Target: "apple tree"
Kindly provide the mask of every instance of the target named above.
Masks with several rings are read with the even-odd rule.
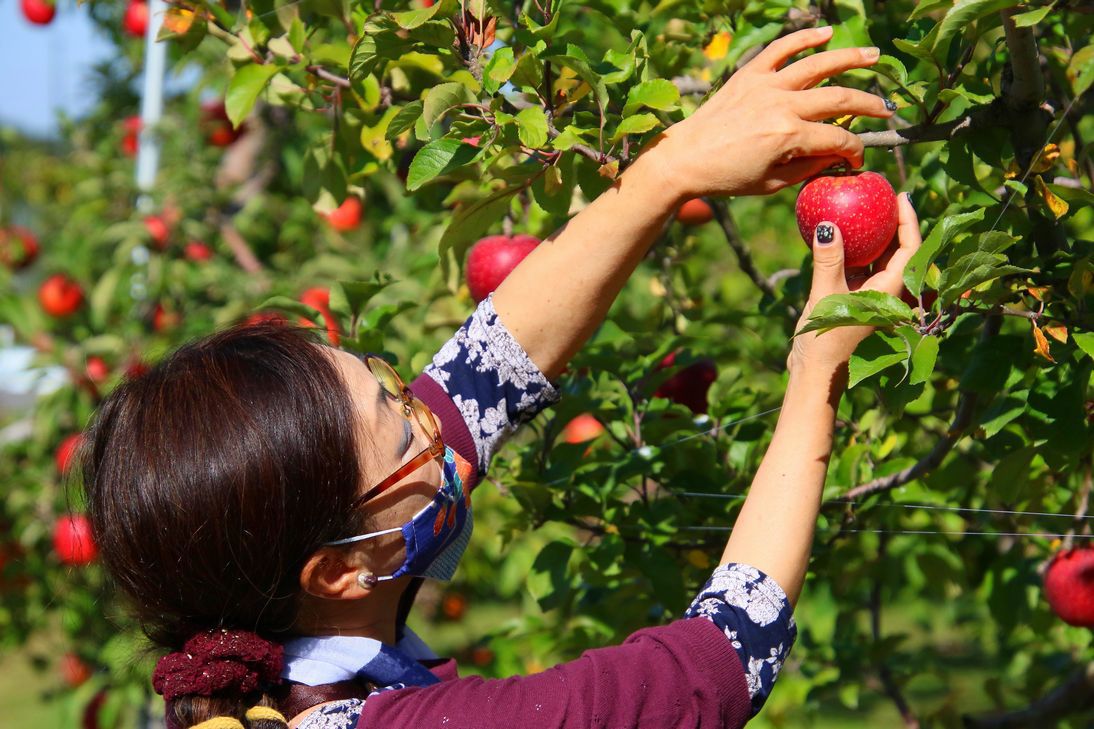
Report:
[[[838,81],[882,95],[900,107],[891,120],[837,119],[867,144],[866,166],[912,196],[926,239],[907,271],[904,299],[865,293],[829,298],[813,312],[810,329],[868,323],[879,327],[852,358],[806,594],[798,608],[799,642],[758,725],[799,726],[819,716],[886,724],[1001,727],[1090,720],[1094,657],[1090,630],[1064,623],[1069,581],[1046,602],[1041,575],[1056,552],[1089,555],[1094,353],[1091,158],[1092,15],[1081,0],[1025,5],[1010,0],[654,3],[448,0],[396,4],[335,0],[172,2],[160,31],[176,68],[197,68],[199,82],[173,98],[154,133],[163,145],[162,169],[138,212],[132,174],[140,43],[119,30],[123,10],[110,3],[89,3],[126,63],[99,68],[102,103],[90,118],[65,125],[60,142],[39,145],[7,137],[0,223],[34,230],[42,250],[36,262],[13,270],[0,298],[0,315],[43,364],[61,365],[69,383],[41,399],[28,426],[8,440],[0,467],[12,494],[0,511],[6,554],[0,627],[13,645],[60,622],[70,652],[96,670],[75,693],[74,712],[98,695],[100,722],[134,722],[146,704],[148,663],[129,660],[138,639],[95,561],[67,559],[52,544],[54,526],[80,509],[78,489],[66,490],[54,451],[87,417],[108,387],[182,341],[257,314],[312,322],[340,345],[389,353],[407,374],[419,369],[472,308],[464,261],[473,242],[490,234],[546,236],[612,184],[656,134],[690,114],[764,44],[795,29],[834,24],[832,47],[878,45],[882,60]],[[424,591],[419,607],[430,638],[489,676],[530,671],[678,615],[709,572],[765,448],[785,384],[785,356],[810,277],[790,189],[771,197],[694,201],[666,228],[606,321],[560,382],[565,398],[504,449],[483,488],[479,533],[453,587]],[[39,287],[57,273],[81,288],[80,303],[60,288],[45,310]]]

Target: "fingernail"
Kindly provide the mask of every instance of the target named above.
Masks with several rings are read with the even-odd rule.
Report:
[[[909,205],[911,205],[914,209],[914,206],[910,192],[905,191],[907,192],[902,193],[904,196]]]
[[[885,99],[884,104],[885,108],[889,111],[897,111],[897,104],[889,99]]]
[[[869,59],[876,59],[880,56],[880,51],[878,47],[869,47],[862,50],[864,58]]]
[[[834,228],[831,224],[825,223],[820,223],[816,228],[816,238],[819,245],[826,245],[831,243],[834,239]]]
[[[823,26],[817,29],[823,35],[831,35],[834,30],[834,26]]]

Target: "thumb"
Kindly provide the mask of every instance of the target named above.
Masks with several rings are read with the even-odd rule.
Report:
[[[830,294],[848,292],[844,268],[844,246],[841,232],[834,223],[823,221],[815,227],[813,241],[813,273],[811,299],[818,300]]]

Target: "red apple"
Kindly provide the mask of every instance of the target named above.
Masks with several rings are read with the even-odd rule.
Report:
[[[54,19],[56,12],[56,8],[54,0],[22,0],[21,4],[23,13],[27,20],[33,24],[42,25],[47,25]]]
[[[75,433],[64,438],[58,446],[55,452],[55,464],[58,472],[63,475],[66,475],[72,463],[73,458],[83,441],[83,437],[81,433]]]
[[[812,178],[803,185],[798,195],[795,209],[799,230],[807,245],[812,245],[816,225],[823,221],[833,222],[840,230],[844,239],[845,267],[857,267],[869,265],[882,255],[890,244],[896,232],[898,221],[897,199],[893,188],[882,175],[872,172],[854,172],[839,174],[826,174]]]
[[[54,274],[46,279],[39,288],[38,295],[40,305],[47,314],[59,318],[66,317],[76,312],[84,302],[84,294],[80,285],[72,279],[63,274]]]
[[[195,262],[202,262],[210,260],[213,256],[213,251],[207,244],[201,241],[193,240],[185,244],[184,249],[184,256],[189,260]]]
[[[211,101],[204,102],[201,107],[201,126],[204,131],[206,141],[210,144],[217,147],[225,147],[230,145],[238,139],[244,131],[242,123],[238,129],[233,126],[227,114],[223,100],[216,99]]]
[[[62,679],[67,686],[71,688],[76,688],[86,682],[91,676],[92,672],[90,667],[78,656],[72,653],[65,653],[60,659],[58,668]]]
[[[472,297],[477,304],[489,296],[516,267],[540,242],[538,238],[528,235],[507,236],[503,235],[493,235],[479,240],[471,249],[467,257],[466,280]]]
[[[277,312],[272,312],[262,311],[250,315],[243,323],[244,326],[253,326],[266,324],[283,326],[288,323],[284,316]]]
[[[53,535],[53,545],[55,553],[63,564],[77,566],[86,565],[94,561],[98,554],[98,549],[93,540],[90,523],[84,515],[78,514],[64,516],[55,523]]]
[[[929,310],[933,303],[937,300],[938,294],[936,291],[928,290],[920,291],[924,309]],[[914,309],[918,307],[919,303],[907,288],[903,288],[901,295],[901,299],[910,307]]]
[[[151,317],[152,330],[160,334],[175,327],[181,322],[181,317],[178,312],[166,310],[161,303],[157,303],[154,308]]]
[[[713,210],[709,204],[700,198],[695,198],[687,201],[681,205],[676,214],[676,220],[685,225],[701,225],[711,221],[714,217]]]
[[[164,250],[167,246],[170,235],[170,229],[164,217],[157,215],[149,215],[144,218],[144,224],[148,233],[159,250]]]
[[[6,230],[0,229],[0,263],[12,270],[21,270],[32,264],[37,258],[40,248],[36,236],[30,231],[24,228],[14,226]]]
[[[707,397],[710,387],[717,378],[717,368],[712,360],[704,359],[687,366],[663,382],[654,393],[654,397],[663,397],[689,408],[693,413],[704,414],[708,412],[708,402]],[[674,367],[676,352],[671,352],[659,364],[657,370]]]
[[[136,37],[144,37],[147,29],[149,18],[149,9],[146,0],[130,0],[123,17],[123,29],[130,35]]]
[[[484,667],[489,665],[495,660],[495,654],[490,648],[483,646],[478,646],[472,649],[470,658],[473,665],[480,667]]]
[[[150,369],[149,365],[140,359],[135,357],[126,365],[125,374],[129,379],[135,379],[139,378],[148,372]]]
[[[567,423],[562,432],[563,439],[566,443],[573,444],[583,443],[594,439],[601,435],[605,430],[604,426],[590,413],[582,413],[577,416]]]
[[[333,346],[339,346],[340,342],[339,327],[329,308],[330,293],[326,288],[317,287],[308,289],[301,294],[300,301],[304,304],[320,311],[327,329],[328,339]],[[300,322],[306,326],[315,327],[315,323],[305,318],[301,318]]]
[[[449,593],[444,596],[441,602],[441,612],[445,618],[455,621],[460,619],[464,616],[467,606],[467,598],[458,593]]]
[[[81,725],[81,729],[101,729],[100,714],[103,706],[108,696],[107,689],[100,689],[85,706],[82,714]]]
[[[122,140],[121,147],[123,154],[129,157],[133,157],[137,155],[139,148],[139,136],[141,129],[141,120],[140,116],[134,115],[126,118],[123,122],[124,135]]]
[[[326,215],[326,217],[331,227],[340,232],[347,232],[356,228],[359,224],[362,216],[363,206],[359,198],[351,196],[346,198],[342,204],[333,211]]]
[[[1094,628],[1094,546],[1085,546],[1059,552],[1053,558],[1045,574],[1045,594],[1052,611],[1065,622],[1073,626]]]
[[[109,377],[110,371],[109,367],[105,361],[100,357],[92,355],[87,358],[85,370],[86,375],[89,380],[97,384],[101,384]]]

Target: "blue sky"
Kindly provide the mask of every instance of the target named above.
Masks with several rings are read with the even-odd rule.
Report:
[[[85,71],[90,65],[107,57],[112,53],[112,47],[104,38],[97,36],[89,19],[86,7],[78,7],[74,0],[60,0],[57,15],[49,26],[34,26],[23,18],[19,0],[0,0],[0,109],[0,124],[13,126],[36,135],[50,134],[56,129],[56,109],[60,108],[70,115],[78,115],[94,105],[94,98],[87,84]]]

